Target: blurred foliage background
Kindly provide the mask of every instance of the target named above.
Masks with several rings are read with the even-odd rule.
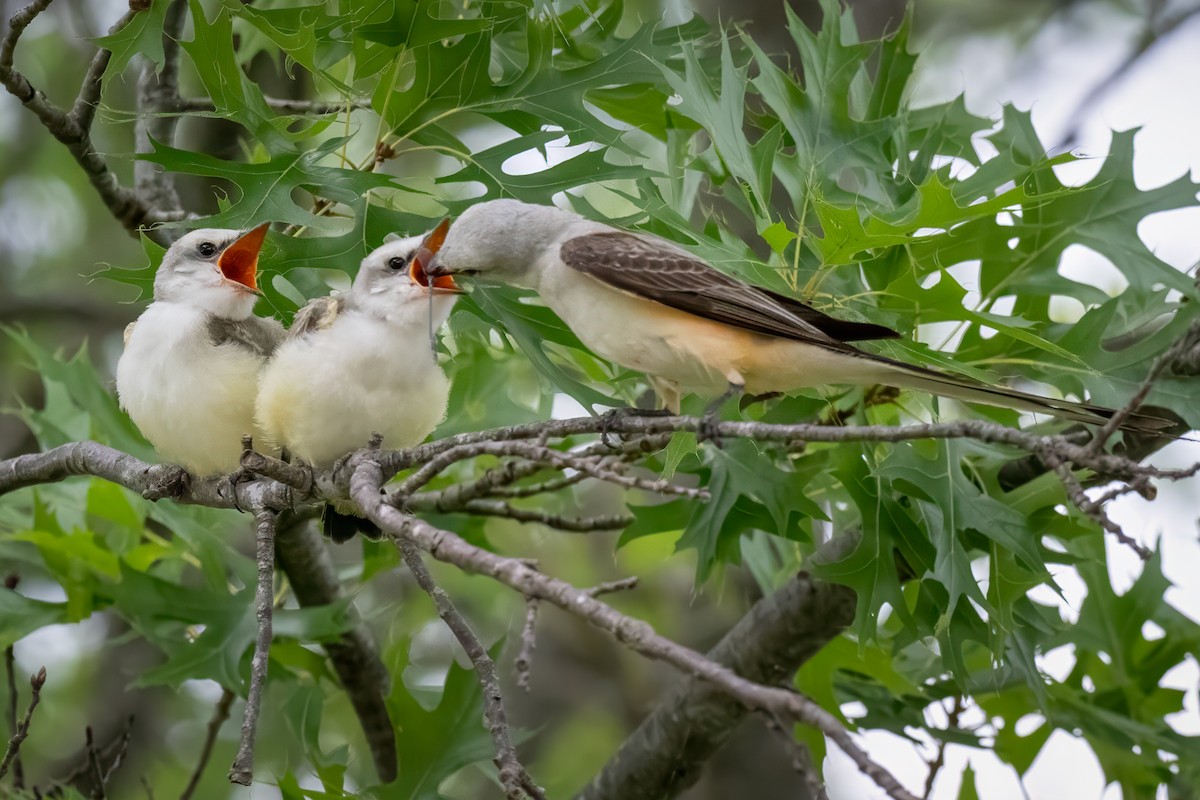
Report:
[[[581,4],[505,3],[295,3],[191,2],[180,79],[183,96],[212,98],[213,109],[184,116],[174,146],[157,145],[149,160],[176,174],[183,207],[227,228],[272,218],[300,237],[272,236],[260,310],[287,319],[305,299],[337,287],[386,232],[415,232],[485,196],[554,201],[680,240],[725,269],[853,318],[868,317],[914,336],[884,351],[901,358],[1119,405],[1137,384],[1149,360],[1193,319],[1193,278],[1145,241],[1142,222],[1151,213],[1196,205],[1192,180],[1135,182],[1133,134],[1115,136],[1103,166],[1068,154],[1109,80],[1104,68],[1038,131],[1024,110],[970,107],[959,98],[963,71],[1035,83],[1063,39],[1088,38],[1113,69],[1169,36],[1195,42],[1194,8],[1156,0],[979,2],[916,0],[910,22],[900,1],[853,1],[842,18],[815,2]],[[682,437],[650,468],[694,474],[717,495],[705,509],[584,486],[550,505],[599,512],[630,503],[639,521],[622,534],[568,535],[502,521],[435,520],[507,554],[536,555],[543,569],[581,586],[635,573],[642,587],[611,602],[691,647],[708,649],[760,595],[786,579],[828,532],[860,528],[867,544],[823,576],[852,585],[860,600],[854,628],[800,672],[802,689],[880,734],[871,751],[919,783],[955,697],[975,697],[959,728],[942,737],[963,746],[931,797],[974,796],[966,752],[979,759],[979,797],[1007,797],[1057,730],[1079,738],[1095,756],[1077,763],[1136,797],[1196,792],[1196,701],[1163,676],[1196,660],[1200,629],[1169,603],[1158,556],[1117,592],[1102,534],[1060,507],[1062,491],[1046,480],[1004,493],[996,478],[1010,453],[976,445],[814,448],[801,459],[738,444],[716,453]],[[178,796],[222,685],[238,686],[248,658],[252,536],[241,516],[145,501],[102,483],[81,481],[0,499],[0,563],[21,574],[20,594],[0,627],[25,673],[44,663],[51,675],[24,759],[36,783],[80,764],[85,724],[109,742],[133,714],[135,743],[116,780],[115,796]],[[152,457],[109,396],[123,327],[138,314],[161,249],[117,225],[65,151],[11,95],[0,97],[0,322],[19,325],[0,338],[0,458],[89,436]],[[461,303],[443,346],[455,387],[450,416],[436,435],[581,412],[581,406],[635,400],[641,380],[583,353],[568,330],[512,292],[490,292]],[[570,796],[593,775],[677,676],[562,615],[542,614],[532,693],[508,692],[512,717],[528,731],[527,764],[553,797]],[[366,543],[337,550],[343,577],[386,647],[405,752],[457,799],[495,795],[486,770],[486,736],[450,711],[477,702],[453,659],[451,640],[384,546]],[[281,612],[259,760],[292,798],[321,785],[329,798],[371,781],[352,716],[312,646],[339,621],[294,609]],[[22,37],[16,64],[55,101],[70,103],[102,33],[126,10],[122,3],[59,0]],[[687,798],[794,797],[802,790],[780,747],[759,724],[745,724]],[[136,75],[149,42],[129,29],[115,48],[93,137],[125,184],[132,184]],[[862,392],[805,395],[745,412],[772,422],[838,414],[889,424],[939,411],[1017,422],[1014,412],[952,409],[919,396],[862,410]],[[519,631],[524,603],[483,580],[441,569],[438,577],[490,643]],[[197,797],[249,797],[223,780],[237,730],[230,722]],[[1193,380],[1163,382],[1152,399],[1200,425]],[[348,103],[353,111],[316,117],[271,112],[262,97]],[[865,796],[850,767],[831,756],[827,771],[833,798]],[[412,770],[381,797],[433,796],[431,786],[411,790]],[[922,580],[905,580],[889,554],[898,549]],[[1081,275],[1060,266],[1085,249]]]

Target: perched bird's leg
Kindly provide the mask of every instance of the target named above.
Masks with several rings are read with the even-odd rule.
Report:
[[[237,489],[238,484],[255,480],[259,477],[252,471],[244,466],[240,466],[228,474],[225,479],[234,507],[239,511],[244,513],[247,509],[242,508],[238,500]],[[247,434],[241,437],[243,453],[242,459],[245,459],[246,455],[254,453],[252,436]]]
[[[697,429],[697,437],[700,442],[707,440],[711,441],[720,449],[723,445],[719,432],[719,414],[722,408],[729,400],[742,394],[745,388],[744,384],[731,381],[726,390],[708,405]]]
[[[755,395],[743,394],[739,401],[739,409],[743,410],[755,404],[764,402],[784,396],[784,392],[768,392]]]

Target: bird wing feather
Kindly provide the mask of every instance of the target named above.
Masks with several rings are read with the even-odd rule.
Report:
[[[285,335],[282,325],[276,319],[252,316],[244,320],[231,320],[210,315],[207,320],[207,332],[213,344],[217,346],[231,344],[264,358],[268,357],[283,340]]]
[[[296,314],[290,327],[287,332],[287,339],[300,338],[327,329],[331,326],[345,307],[347,302],[344,295],[332,295],[313,299]]]
[[[560,248],[560,257],[567,266],[596,278],[613,287],[701,317],[760,333],[835,347],[843,342],[898,337],[898,333],[883,326],[833,318],[797,300],[738,281],[665,241],[626,232],[602,232],[582,235],[567,240]]]

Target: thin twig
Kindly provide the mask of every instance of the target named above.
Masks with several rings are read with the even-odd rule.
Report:
[[[229,772],[229,781],[247,786],[252,783],[255,742],[258,722],[268,669],[272,630],[275,535],[276,513],[262,508],[255,510],[256,528],[256,556],[258,577],[255,596],[255,610],[258,629],[251,666],[251,676],[237,754]]]
[[[24,717],[9,740],[4,756],[0,761],[0,779],[8,772],[11,763],[17,758],[22,744],[28,735],[33,714],[40,701],[40,692],[45,683],[47,675],[44,665],[30,678],[31,692],[31,698]]]
[[[636,576],[631,576],[626,578],[603,582],[595,586],[581,590],[588,596],[594,598],[607,594],[630,590],[636,588],[640,579]]]
[[[118,739],[113,748],[113,754],[103,775],[104,784],[107,785],[115,771],[119,768],[128,752],[135,716],[129,715]]]
[[[804,780],[809,796],[812,800],[828,800],[825,784],[821,781],[810,750],[806,745],[795,738],[792,725],[788,724],[777,715],[763,712],[762,716],[766,727],[778,737],[788,754],[792,769]]]
[[[341,101],[321,101],[266,97],[264,99],[268,107],[275,111],[290,114],[302,114],[325,115],[345,112],[348,108],[354,110],[370,108],[370,102],[363,100],[355,100],[348,103]],[[214,112],[216,108],[214,101],[207,97],[177,97],[172,110],[183,113],[199,113]]]
[[[91,800],[105,800],[105,778],[100,763],[99,755],[95,746],[93,729],[90,725],[85,728],[86,740],[86,748],[89,767],[92,780],[92,787],[90,795]]]
[[[18,695],[15,674],[15,654],[13,645],[9,645],[5,650],[4,656],[8,699],[6,708],[9,736],[14,737],[18,730],[17,712],[18,704]],[[12,765],[13,779],[12,784],[14,789],[24,789],[24,783],[23,764],[18,752],[13,761]],[[4,588],[13,592],[19,584],[20,577],[16,572],[5,577]]]
[[[190,800],[201,779],[212,753],[221,728],[230,715],[230,710],[236,693],[227,688],[223,690],[208,724],[205,738],[200,755],[188,783],[180,796],[180,800]]]
[[[514,662],[517,686],[527,693],[531,691],[531,671],[533,660],[533,654],[536,647],[536,625],[538,609],[538,599],[530,597],[525,597],[526,613],[521,635],[521,645]]]
[[[404,499],[426,484],[442,471],[457,462],[484,455],[501,456],[517,456],[563,469],[575,469],[595,478],[624,487],[665,494],[674,494],[696,499],[707,499],[708,494],[706,490],[676,485],[661,479],[651,480],[625,475],[613,469],[596,456],[581,456],[525,441],[482,441],[452,447],[437,454],[402,482],[392,494],[392,502],[402,506]]]
[[[571,517],[535,509],[519,508],[499,500],[485,499],[473,499],[462,502],[456,507],[447,507],[443,500],[439,509],[437,499],[431,502],[418,493],[407,500],[406,507],[412,511],[438,510],[444,513],[458,512],[468,514],[512,519],[524,523],[536,523],[567,532],[582,533],[623,529],[634,522],[634,517],[626,514],[604,515],[585,517]]]
[[[514,800],[527,797],[537,800],[546,800],[542,789],[535,784],[519,760],[511,738],[498,677],[494,662],[465,619],[455,607],[446,592],[437,584],[425,565],[420,552],[413,542],[400,535],[395,542],[420,588],[431,598],[440,617],[455,636],[472,662],[483,693],[484,713],[496,753],[495,760],[506,795]]]
[[[1104,530],[1110,533],[1122,544],[1132,549],[1143,560],[1149,559],[1151,555],[1150,550],[1124,532],[1120,525],[1113,521],[1099,504],[1088,498],[1085,490],[1068,465],[1054,454],[1049,453],[1043,456],[1043,460],[1059,477],[1069,498],[1083,513],[1097,523]]]
[[[944,738],[939,741],[936,755],[928,763],[928,772],[923,795],[924,800],[930,800],[935,782],[940,771],[944,766],[947,743]],[[947,730],[957,728],[959,719],[964,709],[962,695],[956,695],[948,715]]]
[[[1191,344],[1193,338],[1200,333],[1200,319],[1189,327],[1188,331],[1155,359],[1138,390],[1128,402],[1114,413],[1095,433],[1088,447],[1092,452],[1100,452],[1110,437],[1138,410],[1149,394],[1155,382],[1169,365],[1173,364]]]

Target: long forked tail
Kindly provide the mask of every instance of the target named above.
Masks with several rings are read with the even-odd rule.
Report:
[[[1045,397],[1000,386],[995,386],[874,355],[867,355],[869,359],[887,368],[882,382],[904,388],[915,389],[958,400],[1051,415],[1061,418],[1101,426],[1115,415],[1115,410],[1106,407]],[[1146,414],[1134,413],[1125,420],[1120,428],[1145,433],[1163,432],[1174,425],[1172,421]]]

